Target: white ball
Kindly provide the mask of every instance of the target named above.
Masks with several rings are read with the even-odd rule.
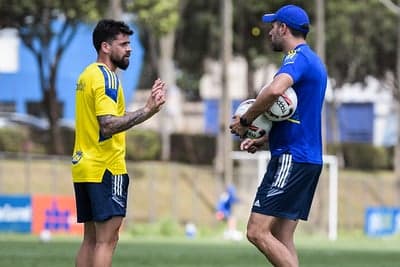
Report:
[[[274,121],[282,121],[287,119],[291,117],[294,113],[297,107],[298,102],[296,93],[293,88],[290,87],[280,96],[278,98],[275,102],[271,107],[270,109],[265,112],[265,115],[269,120]]]
[[[195,237],[197,232],[197,228],[196,228],[195,224],[189,222],[185,225],[185,229],[186,237],[190,238],[194,238]]]
[[[47,230],[43,230],[40,232],[40,236],[39,237],[42,242],[49,242],[51,240],[52,236],[50,231],[46,229]]]
[[[264,135],[264,134],[268,134],[272,126],[272,122],[271,121],[267,119],[267,117],[262,114],[255,119],[249,127],[248,132],[247,130],[246,137],[248,138],[255,139],[260,137]],[[240,103],[234,114],[234,115],[238,116],[242,116],[255,101],[255,99],[249,99]]]

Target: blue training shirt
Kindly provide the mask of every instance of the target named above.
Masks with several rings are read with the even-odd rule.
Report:
[[[276,75],[283,73],[290,75],[294,81],[293,88],[297,94],[298,102],[297,108],[293,116],[288,120],[274,123],[269,135],[269,145],[272,156],[279,156],[285,153],[291,153],[293,157],[293,162],[305,163],[322,164],[322,147],[321,124],[321,116],[327,81],[327,74],[325,66],[315,52],[306,44],[301,44],[287,54],[284,58],[281,66]]]

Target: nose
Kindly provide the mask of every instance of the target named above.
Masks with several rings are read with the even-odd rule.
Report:
[[[126,49],[126,51],[130,53],[132,50],[132,49],[131,45],[128,45]]]

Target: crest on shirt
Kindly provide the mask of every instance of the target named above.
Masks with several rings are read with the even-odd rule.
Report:
[[[82,81],[76,84],[76,90],[79,91],[84,89],[85,85]]]
[[[81,159],[83,155],[82,151],[77,151],[72,157],[72,164],[77,164]]]
[[[283,61],[283,65],[293,64],[298,55],[297,50],[290,50],[285,57]]]

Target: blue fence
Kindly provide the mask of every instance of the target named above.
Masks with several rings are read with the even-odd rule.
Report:
[[[400,207],[370,207],[366,209],[365,216],[365,233],[369,236],[377,237],[384,236],[392,235],[400,232]]]
[[[0,196],[0,232],[17,232],[30,233],[31,231],[32,218],[31,197],[27,195],[23,195],[17,196]]]

